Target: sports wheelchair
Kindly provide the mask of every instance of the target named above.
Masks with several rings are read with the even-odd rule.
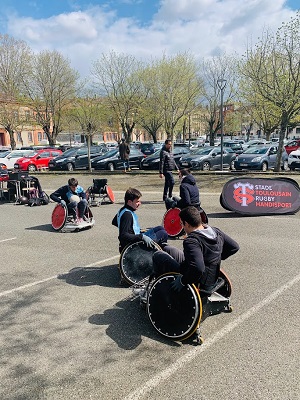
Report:
[[[164,216],[163,217],[163,225],[166,231],[170,237],[174,237],[175,238],[180,236],[183,235],[184,231],[180,220],[179,214],[181,210],[177,207],[173,208],[171,208],[165,212]],[[202,221],[204,224],[208,223],[208,218],[205,212],[201,207],[199,213],[200,211]]]
[[[106,202],[113,203],[115,202],[115,198],[114,194],[112,190],[107,184],[107,179],[93,179],[93,186],[91,186],[87,189],[86,193],[88,202],[90,206],[99,206],[103,203]]]
[[[224,312],[231,312],[230,298],[232,290],[231,282],[225,273],[221,268],[218,279],[211,291],[202,290],[193,285],[185,285],[179,293],[172,289],[171,284],[177,277],[178,273],[167,273],[161,276],[149,283],[146,304],[147,314],[152,325],[158,333],[169,339],[177,341],[183,341],[192,338],[198,345],[203,343],[200,330],[200,323],[209,316],[215,315]],[[138,297],[134,294],[133,298]],[[141,305],[144,305],[141,299]]]
[[[62,232],[77,232],[81,230],[92,228],[94,226],[95,222],[93,215],[89,207],[87,207],[84,216],[84,221],[80,223],[76,224],[70,221],[68,215],[68,211],[67,206],[61,205],[62,204],[57,204],[54,209],[52,213],[51,220],[52,226],[54,230]]]

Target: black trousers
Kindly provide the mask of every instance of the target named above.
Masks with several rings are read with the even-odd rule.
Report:
[[[167,171],[163,173],[165,180],[163,195],[163,200],[164,200],[168,197],[172,197],[173,189],[175,183],[172,171]]]

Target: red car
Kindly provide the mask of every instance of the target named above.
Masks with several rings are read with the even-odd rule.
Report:
[[[289,154],[293,151],[298,150],[298,149],[300,146],[300,139],[297,139],[290,141],[285,147],[286,152]]]
[[[48,168],[49,161],[58,156],[63,154],[61,150],[55,149],[44,149],[40,150],[33,150],[30,154],[25,157],[19,158],[14,165],[14,169],[16,170],[33,172],[42,168]]]

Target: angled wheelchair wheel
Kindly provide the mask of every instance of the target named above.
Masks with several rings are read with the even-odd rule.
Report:
[[[171,283],[176,279],[177,273],[168,273],[159,277],[151,286],[148,297],[147,307],[147,311],[150,321],[157,332],[164,336],[173,340],[185,340],[195,333],[200,323],[202,315],[202,302],[197,288],[193,285],[187,285],[178,293],[171,288]]]
[[[208,224],[208,219],[207,215],[203,209],[201,207],[200,210],[201,219],[204,224]]]
[[[162,250],[158,244],[155,248],[148,248],[143,241],[139,241],[129,245],[123,249],[119,261],[119,267],[120,273],[122,277],[128,284],[132,285],[136,284],[141,281],[148,277],[153,271],[153,266],[152,255],[158,250]]]
[[[217,293],[229,299],[232,293],[232,286],[231,282],[229,278],[223,269],[220,269],[219,276],[220,277],[224,279],[225,283],[221,288],[217,290]]]
[[[105,188],[107,196],[111,203],[114,203],[115,201],[115,196],[111,188],[110,188],[107,184]]]
[[[65,224],[67,219],[67,209],[66,207],[59,204],[57,204],[54,209],[52,213],[51,220],[52,225],[53,229],[58,230],[59,230],[64,227]]]
[[[181,223],[179,215],[180,211],[180,209],[176,207],[176,208],[171,209],[167,210],[163,217],[163,224],[164,228],[170,237],[175,237],[179,236],[183,233],[183,229]]]

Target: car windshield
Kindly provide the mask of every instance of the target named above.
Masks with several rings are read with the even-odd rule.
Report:
[[[77,148],[71,148],[67,150],[63,153],[64,158],[65,157],[68,157],[73,155],[74,153],[75,152],[79,149]]]
[[[250,148],[249,148],[242,153],[244,154],[266,154],[269,148],[267,147],[252,147]]]
[[[0,158],[6,157],[7,155],[11,153],[11,151],[2,151],[4,152],[0,152]]]
[[[112,149],[114,150],[109,150],[109,151],[105,153],[103,157],[108,158],[113,156],[117,154],[118,153],[118,149]]]
[[[29,158],[31,158],[38,154],[36,151],[33,151],[29,153],[24,156],[24,157]]]
[[[210,147],[204,147],[199,149],[198,149],[194,151],[193,152],[194,156],[195,154],[200,155],[208,155],[211,151],[214,148]]]

